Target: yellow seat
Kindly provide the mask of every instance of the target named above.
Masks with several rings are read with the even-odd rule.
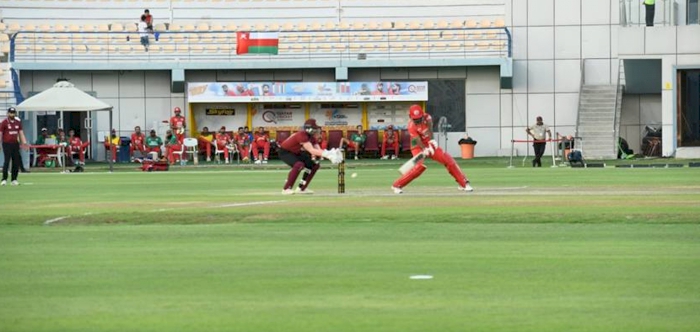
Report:
[[[504,19],[500,18],[499,18],[494,21],[494,27],[496,27],[500,28],[505,27],[505,23]]]
[[[431,20],[427,20],[423,22],[422,23],[422,28],[425,29],[433,29],[435,26],[435,22]]]
[[[200,23],[200,24],[196,26],[196,31],[202,32],[206,32],[209,31],[210,28],[208,24],[204,23]]]
[[[268,31],[278,31],[280,30],[280,26],[279,24],[273,23],[274,24],[270,24],[267,28]]]
[[[126,24],[125,27],[125,31],[130,32],[137,32],[138,30],[138,25],[135,23],[131,24]]]
[[[436,27],[440,29],[444,29],[449,27],[449,23],[448,22],[444,20],[441,20],[437,22]]]
[[[209,33],[203,33],[205,34],[200,34],[199,42],[205,44],[209,44],[214,42],[214,39],[213,34]]]
[[[311,25],[310,30],[313,30],[318,31],[323,29],[323,27],[320,22],[313,22]]]
[[[110,31],[115,32],[123,32],[124,30],[124,26],[122,24],[116,23],[111,25]]]
[[[218,46],[213,44],[209,44],[211,45],[206,45],[205,48],[206,52],[211,53],[217,53],[218,51]]]
[[[238,30],[238,26],[237,25],[233,23],[228,23],[230,24],[227,24],[225,29],[226,31],[235,32]]]
[[[337,26],[335,22],[331,21],[327,21],[324,25],[324,29],[327,30],[335,30]]]
[[[101,24],[97,26],[97,31],[100,32],[108,32],[109,30],[109,25],[105,24]]]
[[[177,44],[177,46],[176,47],[178,52],[187,53],[190,49],[189,45],[184,43],[182,44]]]
[[[408,24],[408,28],[413,29],[421,29],[421,23],[417,21],[412,21]]]
[[[238,31],[250,31],[252,28],[250,24],[245,23],[241,25],[240,25],[238,29]]]
[[[95,25],[89,24],[87,24],[83,26],[82,29],[83,32],[94,32],[96,29]]]
[[[179,24],[170,24],[168,31],[171,31],[178,32],[183,30],[183,27]]]
[[[384,21],[386,22],[382,22],[381,27],[381,28],[385,30],[392,29],[394,27],[392,22],[388,21]]]
[[[183,31],[195,31],[196,28],[195,27],[193,24],[187,24],[183,27]]]
[[[86,45],[88,46],[88,50],[89,52],[94,54],[101,53],[103,49],[104,48],[100,45]]]
[[[476,46],[480,50],[485,50],[489,49],[490,45],[490,42],[486,41],[479,41]]]
[[[448,45],[444,42],[433,42],[431,46],[431,51],[442,51],[446,50],[447,46]]]
[[[71,45],[59,45],[58,47],[58,51],[61,53],[72,53],[73,49],[72,49]]]
[[[88,50],[88,48],[86,45],[82,44],[78,45],[74,45],[74,52],[78,54],[86,54]]]
[[[459,51],[464,47],[462,47],[463,45],[459,42],[451,42],[447,44],[447,49],[450,51]]]
[[[117,51],[122,54],[131,53],[132,51],[132,46],[130,45],[117,45]]]
[[[338,26],[339,29],[342,30],[350,30],[353,28],[353,24],[351,22],[345,21],[341,21]]]
[[[214,24],[210,26],[210,30],[213,31],[225,31],[225,27],[223,25],[219,24]]]
[[[7,32],[10,33],[18,32],[18,31],[22,30],[21,26],[17,23],[12,23],[8,25],[6,29]]]
[[[212,34],[215,43],[227,43],[228,41],[227,34],[225,33],[215,33],[213,34]]]
[[[37,26],[36,26],[32,24],[28,24],[24,26],[23,31],[26,31],[33,32],[37,31]]]
[[[397,29],[404,29],[408,28],[408,27],[407,23],[399,21],[394,24],[394,28]]]
[[[282,26],[282,30],[285,31],[292,31],[296,30],[294,24],[290,23],[292,22],[287,22]]]
[[[259,23],[255,24],[255,31],[267,31],[267,24],[262,23]]]
[[[190,46],[190,51],[193,53],[200,53],[204,52],[204,47],[201,45],[194,45]]]
[[[472,29],[477,27],[477,22],[475,20],[469,19],[466,22],[466,28]]]
[[[487,28],[491,27],[492,21],[488,19],[482,19],[480,22],[480,27],[483,28]]]
[[[161,47],[161,51],[165,53],[174,53],[175,51],[175,45],[164,45]]]
[[[155,31],[164,32],[162,31],[167,31],[166,25],[163,23],[159,23],[155,25],[154,28]]]

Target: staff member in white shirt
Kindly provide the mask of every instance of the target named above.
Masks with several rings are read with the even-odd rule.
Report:
[[[535,155],[535,159],[532,161],[533,167],[541,167],[541,158],[545,151],[546,147],[546,143],[545,139],[551,139],[552,136],[551,131],[548,126],[544,124],[541,116],[536,117],[536,124],[526,129],[526,133],[536,141],[533,144]],[[545,132],[547,134],[545,138]]]

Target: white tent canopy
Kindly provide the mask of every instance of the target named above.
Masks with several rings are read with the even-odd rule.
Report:
[[[26,112],[37,111],[91,111],[112,110],[112,106],[98,99],[93,97],[77,88],[71,83],[66,81],[62,81],[57,83],[51,88],[29,98],[16,107],[17,110]]]
[[[51,111],[69,111],[80,112],[103,111],[109,111],[109,128],[112,128],[112,106],[94,97],[75,87],[75,85],[66,81],[56,82],[53,87],[46,90],[27,99],[16,107],[17,111],[24,112]],[[110,157],[110,173],[112,170],[112,162]]]

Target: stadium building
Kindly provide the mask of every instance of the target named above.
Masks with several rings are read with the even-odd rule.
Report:
[[[3,0],[0,12],[0,40],[2,51],[0,70],[0,106],[4,109],[53,86],[59,80],[65,80],[114,107],[113,122],[121,136],[128,136],[135,126],[157,129],[162,136],[174,106],[184,109],[190,136],[206,125],[209,129],[265,126],[275,138],[277,131],[292,130],[309,117],[316,117],[325,129],[346,133],[360,123],[380,137],[387,124],[405,128],[409,104],[422,102],[434,118],[446,121],[438,141],[453,155],[459,155],[458,140],[467,133],[478,141],[475,156],[511,155],[512,140],[526,140],[525,129],[540,115],[555,133],[582,137],[585,158],[615,158],[619,136],[627,140],[636,153],[669,156],[700,156],[700,117],[700,33],[698,0],[656,0],[654,26],[645,25],[645,5],[637,0],[447,0],[436,2],[409,0],[398,1],[338,0],[163,0],[141,1],[109,0]],[[33,141],[40,128],[80,129],[82,139],[90,139],[92,159],[105,160],[105,152],[101,142],[109,129],[108,113],[48,112],[22,113],[28,139]],[[149,51],[141,44],[136,22],[147,7],[154,18],[154,33],[149,33]],[[518,155],[526,154],[530,144],[514,144]],[[662,130],[661,137],[647,137],[648,127]]]

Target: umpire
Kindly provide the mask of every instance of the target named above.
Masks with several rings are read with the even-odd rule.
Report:
[[[20,147],[20,142],[22,146],[26,145],[26,138],[23,131],[21,121],[16,118],[17,113],[15,107],[10,107],[7,111],[7,118],[0,123],[0,135],[2,138],[2,148],[4,155],[4,159],[2,179],[0,186],[4,186],[7,185],[8,172],[10,164],[10,160],[12,160],[11,184],[15,186],[19,184],[17,180],[19,171],[21,166]]]

